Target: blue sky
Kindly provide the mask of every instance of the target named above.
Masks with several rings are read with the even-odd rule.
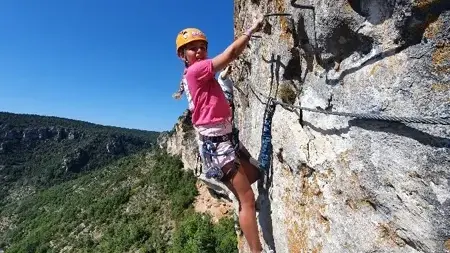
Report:
[[[116,0],[0,0],[0,111],[55,116],[81,120],[99,124],[158,131],[170,130],[177,119],[187,107],[186,100],[175,100],[170,96],[177,89],[183,67],[175,52],[175,39],[178,32],[185,27],[197,27],[205,32],[210,42],[209,56],[214,56],[226,48],[233,40],[233,1],[209,1],[205,0],[187,1]]]

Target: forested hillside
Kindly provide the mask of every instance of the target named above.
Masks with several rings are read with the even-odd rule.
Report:
[[[124,252],[213,252],[224,253],[237,252],[237,244],[233,221],[229,216],[214,224],[209,216],[195,212],[192,204],[197,195],[196,178],[191,171],[184,171],[181,160],[158,149],[155,144],[159,133],[154,132],[98,125],[81,121],[52,117],[6,113],[0,113],[0,252]]]
[[[7,202],[16,200],[33,193],[38,189],[45,188],[75,177],[81,173],[94,170],[121,157],[135,153],[153,146],[159,133],[155,132],[104,126],[76,120],[53,117],[7,113],[0,112],[0,207]]]
[[[195,185],[196,179],[192,173],[182,170],[183,165],[180,160],[163,152],[155,151],[150,153],[144,152],[122,158],[109,165],[73,180],[59,184],[15,203],[8,204],[0,213],[0,249],[4,248],[8,252],[120,252],[207,252],[224,253],[237,252],[236,241],[232,218],[224,218],[217,224],[212,223],[209,216],[195,213],[191,205],[197,193]]]

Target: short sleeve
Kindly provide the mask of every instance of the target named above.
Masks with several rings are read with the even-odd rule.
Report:
[[[191,66],[189,67],[188,72],[187,74],[190,75],[199,81],[205,81],[210,80],[215,77],[215,74],[213,68],[212,59],[207,59],[195,63]]]

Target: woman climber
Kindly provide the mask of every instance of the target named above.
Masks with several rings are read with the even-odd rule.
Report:
[[[221,181],[234,194],[239,201],[239,223],[252,253],[261,252],[262,250],[256,219],[255,197],[250,184],[257,181],[260,176],[259,169],[250,163],[250,155],[238,140],[235,141],[232,120],[232,111],[225,95],[214,75],[223,70],[243,52],[253,33],[261,29],[264,19],[262,17],[257,19],[255,23],[220,54],[213,58],[208,58],[207,53],[208,42],[204,33],[196,28],[187,28],[178,33],[176,40],[176,48],[178,57],[183,61],[185,66],[182,83],[180,90],[174,97],[179,97],[183,91],[186,93],[192,117],[192,123],[197,133],[198,143],[206,177]]]

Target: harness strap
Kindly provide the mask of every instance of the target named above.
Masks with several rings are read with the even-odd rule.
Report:
[[[205,142],[209,141],[215,143],[219,143],[228,141],[232,141],[233,139],[233,133],[229,133],[224,135],[218,136],[209,136],[199,135],[199,139],[203,142]]]

